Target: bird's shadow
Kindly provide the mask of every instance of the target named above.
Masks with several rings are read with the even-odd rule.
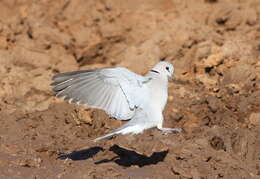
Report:
[[[70,159],[75,161],[80,160],[86,160],[90,158],[95,156],[95,155],[101,151],[103,151],[105,150],[101,147],[92,147],[90,148],[77,151],[73,151],[73,152],[67,154],[63,153],[60,153],[57,158],[60,159],[64,160],[65,159]]]
[[[167,155],[169,151],[167,150],[159,152],[155,152],[150,156],[143,155],[131,150],[125,149],[117,145],[113,145],[109,150],[114,152],[117,156],[114,157],[110,159],[105,159],[95,162],[95,164],[99,164],[103,163],[114,162],[120,166],[129,167],[133,165],[138,165],[136,166],[142,167],[148,165],[157,164],[158,162],[162,162]]]
[[[152,155],[148,156],[140,154],[132,150],[129,150],[121,147],[117,145],[114,145],[108,149],[111,151],[116,154],[116,156],[110,159],[103,159],[95,162],[95,164],[99,164],[111,162],[115,162],[117,164],[121,166],[128,167],[135,165],[141,167],[148,165],[156,164],[163,161],[167,155],[169,151],[167,150],[159,152],[154,152]],[[72,160],[86,160],[94,156],[101,151],[105,150],[101,147],[92,147],[87,149],[76,151],[66,154],[63,153],[58,156],[58,159],[66,159],[68,158]]]

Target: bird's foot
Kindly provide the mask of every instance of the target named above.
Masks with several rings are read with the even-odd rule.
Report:
[[[163,132],[163,134],[175,133],[183,131],[182,130],[182,128],[157,128]]]

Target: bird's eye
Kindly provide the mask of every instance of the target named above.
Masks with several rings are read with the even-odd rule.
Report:
[[[167,65],[166,69],[169,73],[169,67]]]

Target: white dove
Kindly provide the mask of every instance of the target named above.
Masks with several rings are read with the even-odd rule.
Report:
[[[174,72],[174,68],[172,64],[166,61],[161,61],[154,66],[146,75],[142,76],[135,73],[125,68],[118,67],[116,68],[107,68],[92,70],[86,70],[61,73],[53,77],[53,90],[56,94],[57,97],[62,97],[70,102],[84,105],[90,107],[101,109],[111,116],[119,120],[130,120],[119,128],[110,133],[95,139],[96,141],[110,137],[119,134],[137,134],[141,133],[145,130],[151,128],[156,127],[160,130],[166,132],[180,132],[182,128],[163,128],[163,122],[164,118],[162,113],[167,102],[168,94],[168,78],[172,78]]]

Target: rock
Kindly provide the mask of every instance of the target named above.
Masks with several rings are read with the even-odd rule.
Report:
[[[186,97],[185,96],[188,92],[184,87],[180,87],[178,91],[175,92],[179,94],[178,95],[182,98]]]
[[[255,45],[251,41],[244,37],[238,36],[233,36],[228,40],[226,40],[222,47],[222,51],[223,55],[227,60],[225,60],[225,64],[228,63],[234,64],[234,60],[238,60],[246,62],[244,63],[252,64],[256,62],[257,62],[257,52],[255,52]]]
[[[221,149],[225,151],[226,151],[226,147],[224,142],[223,139],[217,136],[214,136],[209,142],[212,148],[214,148],[216,150],[221,150]]]
[[[249,120],[250,124],[256,125],[260,125],[260,113],[251,113],[250,118],[249,116]]]
[[[196,75],[196,79],[205,85],[206,87],[211,88],[215,87],[217,85],[217,81],[216,77],[210,77],[209,75],[205,74],[198,74],[200,75]]]
[[[8,44],[6,40],[7,40],[6,37],[0,36],[0,49],[4,49],[7,48]]]
[[[247,10],[246,11],[245,13],[247,16],[246,22],[247,24],[252,26],[256,24],[258,16],[257,18],[257,11],[256,13],[255,9],[251,8]]]
[[[187,113],[186,115],[185,113],[185,118],[190,119],[184,122],[186,123],[182,126],[185,128],[195,128],[200,126],[203,122],[204,121],[200,118],[191,113]]]
[[[213,24],[218,27],[223,27],[228,30],[232,30],[236,29],[238,25],[240,25],[242,21],[242,16],[243,18],[241,11],[237,9],[237,7],[233,5],[227,5],[227,6],[219,8],[216,8],[216,9],[212,14],[209,21]]]
[[[218,111],[218,109],[222,108],[221,107],[221,104],[218,98],[217,98],[213,96],[208,96],[210,97],[206,97],[208,98],[206,99],[210,110],[214,113]]]
[[[42,160],[41,158],[27,158],[25,159],[24,159],[16,161],[15,162],[19,165],[23,167],[32,168],[30,167],[35,168],[39,168],[41,166]]]
[[[228,70],[224,75],[223,83],[224,85],[233,84],[238,85],[238,88],[241,88],[250,81],[256,78],[256,73],[255,69],[252,65],[244,64],[237,64],[237,65]]]
[[[207,58],[203,60],[205,68],[208,67],[213,67],[217,66],[221,63],[223,62],[223,55],[219,53],[217,54],[213,54],[211,55]]]
[[[199,44],[196,52],[196,58],[201,59],[206,58],[210,55],[211,51],[211,45],[210,43],[206,41],[207,42],[203,42]]]
[[[85,107],[81,106],[79,108],[78,115],[79,121],[81,121],[85,123],[91,124],[92,122],[91,114],[93,110],[88,108],[86,109]]]

